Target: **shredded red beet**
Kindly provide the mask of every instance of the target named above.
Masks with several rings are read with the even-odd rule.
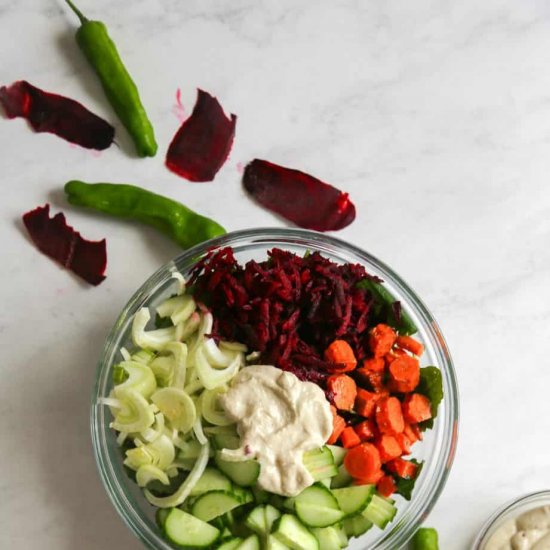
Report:
[[[106,248],[106,240],[96,241],[90,241],[83,238],[80,234],[67,224],[63,213],[56,214],[53,218],[49,218],[49,203],[44,206],[37,208],[23,215],[23,222],[36,246],[42,252],[93,285],[99,285],[105,278],[104,273],[107,265]]]
[[[341,229],[352,223],[355,218],[355,207],[349,199],[348,194],[340,191],[334,187],[300,171],[287,168],[263,160],[255,159],[246,166],[243,178],[244,187],[260,204],[294,223],[298,226],[319,231],[329,231]]]
[[[201,182],[212,181],[227,158],[231,149],[233,142],[237,117],[233,114],[228,118],[216,98],[199,89],[197,101],[191,116],[185,120],[174,137],[169,147],[166,158],[166,166],[175,173],[191,181]]]
[[[373,298],[368,290],[356,287],[363,278],[380,281],[366,272],[363,266],[355,264],[336,264],[316,252],[303,257],[275,248],[269,252],[269,258],[261,263],[251,260],[244,267],[238,264],[231,248],[224,248],[208,255],[193,270],[190,281],[194,288],[194,295],[211,309],[214,317],[213,335],[225,339],[244,342],[251,350],[261,351],[261,361],[294,373],[301,379],[313,381],[323,386],[325,378],[338,366],[324,359],[323,352],[334,339],[344,339],[351,345],[358,360],[370,355],[368,333],[374,322],[369,315]]]
[[[80,103],[69,98],[47,92],[35,87],[26,81],[17,81],[8,87],[4,86],[0,88],[0,100],[8,118],[21,117],[27,119],[35,131],[52,133],[68,141],[90,149],[102,150],[107,148],[113,143],[115,128],[104,120],[87,109]]]

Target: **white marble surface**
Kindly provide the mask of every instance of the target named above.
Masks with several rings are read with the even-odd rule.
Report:
[[[81,9],[107,23],[140,90],[157,132],[161,153],[154,159],[136,160],[123,131],[119,131],[121,146],[97,155],[71,146],[54,136],[32,134],[23,121],[0,120],[0,254],[2,283],[0,389],[0,548],[25,549],[38,544],[42,550],[134,549],[139,546],[110,505],[99,480],[92,457],[88,422],[89,398],[98,352],[116,316],[135,288],[160,265],[179,252],[175,245],[147,228],[78,211],[66,205],[61,190],[66,180],[131,182],[174,197],[232,229],[283,224],[243,195],[238,165],[256,156],[308,171],[350,192],[358,210],[357,221],[338,234],[388,262],[418,291],[442,325],[456,363],[461,393],[460,437],[455,464],[445,490],[428,520],[440,530],[442,550],[467,549],[485,517],[504,501],[523,492],[550,487],[550,350],[550,4],[545,0],[415,0],[411,1],[341,0],[228,1],[182,0],[79,0]],[[75,20],[59,0],[0,0],[0,83],[26,78],[36,85],[74,97],[112,121],[117,121],[73,39]],[[179,122],[173,111],[176,89],[181,86],[185,110],[191,110],[197,85],[218,96],[225,107],[239,116],[234,151],[213,184],[191,184],[166,171],[162,155]],[[108,279],[98,289],[86,286],[33,249],[21,227],[20,214],[48,201],[88,238],[108,237]]]

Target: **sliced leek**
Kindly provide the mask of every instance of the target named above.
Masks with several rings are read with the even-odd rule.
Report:
[[[186,433],[192,429],[197,417],[194,401],[191,398],[184,390],[171,387],[157,390],[151,397],[152,402],[156,405],[163,414],[165,418],[169,420],[171,426],[181,432]]]

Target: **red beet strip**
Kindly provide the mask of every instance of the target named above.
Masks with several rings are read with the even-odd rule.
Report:
[[[103,150],[109,147],[113,142],[115,129],[110,124],[87,109],[77,101],[39,89],[25,81],[18,81],[9,86],[0,87],[0,102],[9,118],[21,117],[27,119],[32,127],[37,132],[46,132],[54,134],[68,141],[89,149]]]
[[[237,118],[233,113],[228,119],[217,99],[199,88],[196,104],[190,117],[184,121],[170,144],[166,157],[166,166],[175,173],[191,181],[200,182],[212,181],[228,157],[233,143]]]
[[[31,238],[38,248],[42,252],[93,285],[99,285],[105,278],[105,271],[107,263],[106,250],[106,240],[96,241],[86,240],[67,223],[63,213],[56,214],[53,218],[49,218],[49,203],[44,206],[37,208],[23,215],[23,222]]]
[[[255,159],[246,166],[243,178],[243,185],[250,195],[264,207],[282,216],[300,227],[321,231],[330,231],[342,229],[354,221],[356,213],[354,204],[349,200],[348,194],[303,172],[283,167],[264,160]]]

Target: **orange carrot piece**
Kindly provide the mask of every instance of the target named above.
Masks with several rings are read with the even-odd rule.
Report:
[[[417,433],[413,428],[411,424],[405,423],[405,425],[403,433],[407,438],[409,442],[409,446],[413,444],[420,439],[420,438]]]
[[[388,471],[394,473],[398,476],[405,479],[410,479],[415,477],[417,469],[417,465],[412,462],[405,460],[401,458],[396,458],[389,461],[385,465]]]
[[[349,449],[353,448],[359,445],[361,441],[359,437],[355,431],[350,425],[342,430],[340,436],[340,440],[344,448]]]
[[[357,391],[357,387],[355,381],[347,375],[343,374],[337,374],[329,377],[327,381],[327,389],[334,395],[332,400],[337,409],[342,410],[351,410],[355,402]]]
[[[354,485],[370,485],[375,484],[384,476],[384,472],[380,469],[368,476],[364,478],[355,478],[352,483]]]
[[[406,421],[410,423],[418,423],[429,419],[432,417],[431,410],[431,404],[429,399],[423,395],[414,392],[406,397],[402,405],[403,415]]]
[[[375,444],[379,452],[381,462],[384,463],[397,457],[401,456],[402,450],[397,440],[394,436],[386,434],[382,434],[378,440]]]
[[[379,324],[371,330],[369,337],[369,344],[374,357],[382,357],[388,353],[389,353],[395,342],[397,335],[393,329],[387,325],[383,324]]]
[[[350,345],[345,340],[334,340],[327,348],[324,353],[325,360],[338,364],[336,370],[339,372],[345,372],[354,370],[357,365],[357,361]]]
[[[350,449],[344,458],[344,465],[349,474],[353,477],[359,479],[367,479],[381,469],[381,463],[378,450],[372,443],[363,443],[351,449]]]
[[[391,390],[402,393],[407,393],[413,391],[418,385],[420,377],[420,368],[418,360],[414,357],[410,356],[401,356],[393,360],[389,366],[389,372],[390,380],[389,385]]]
[[[361,441],[367,441],[371,440],[375,438],[377,434],[376,427],[374,421],[370,420],[366,420],[354,426],[354,429],[359,437],[360,437]]]
[[[410,440],[405,433],[398,433],[400,434],[395,434],[394,438],[395,437],[402,450],[402,454],[406,455],[410,454],[411,441]]]
[[[375,410],[376,404],[379,398],[378,394],[359,388],[358,387],[354,408],[355,412],[366,418],[368,418],[372,416]]]
[[[327,444],[331,445],[336,443],[342,432],[346,426],[346,422],[342,417],[338,415],[333,415],[333,430],[331,435],[327,441]]]
[[[397,347],[407,351],[417,356],[421,356],[424,351],[424,346],[420,342],[413,338],[409,336],[398,336],[395,343]]]
[[[368,372],[383,372],[385,369],[385,364],[383,359],[379,357],[372,358],[368,358],[364,360],[362,365],[362,369],[364,369]]]
[[[378,401],[375,414],[378,427],[382,433],[386,433],[390,435],[403,432],[404,426],[404,420],[400,401],[395,397],[387,397]]]
[[[385,497],[391,496],[396,490],[396,485],[394,480],[392,476],[385,475],[378,481],[376,486],[379,494]]]

